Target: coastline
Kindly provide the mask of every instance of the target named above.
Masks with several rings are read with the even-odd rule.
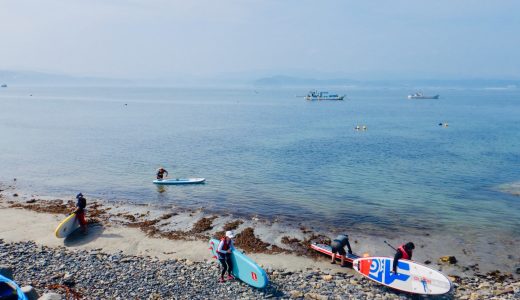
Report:
[[[317,272],[318,276],[340,276],[342,281],[347,276],[365,289],[368,285],[371,293],[381,293],[390,297],[407,297],[407,294],[401,294],[362,280],[352,269],[329,264],[327,258],[308,248],[309,243],[313,241],[323,241],[331,236],[305,227],[291,228],[282,223],[259,219],[255,217],[238,219],[232,215],[218,216],[199,210],[185,210],[173,207],[167,210],[148,205],[114,204],[106,203],[101,200],[89,200],[87,204],[90,233],[86,236],[63,240],[55,238],[53,234],[55,227],[73,207],[72,198],[64,200],[30,195],[18,194],[14,187],[4,188],[0,195],[0,217],[3,221],[0,227],[0,238],[5,243],[22,243],[31,241],[40,246],[60,249],[64,246],[70,251],[100,251],[109,255],[121,254],[136,257],[154,259],[166,262],[172,260],[190,265],[217,263],[210,257],[206,242],[210,237],[219,235],[225,227],[236,227],[237,236],[237,247],[246,250],[248,255],[272,275],[287,273],[302,274]],[[427,247],[423,244],[438,237],[425,236],[420,239],[416,236],[414,242],[418,245],[416,261],[422,263],[427,260],[431,262],[430,267],[438,269],[455,281],[455,287],[464,286],[465,279],[472,282],[477,278],[484,278],[493,283],[499,280],[518,284],[518,278],[507,274],[512,272],[493,272],[497,269],[485,269],[487,264],[474,263],[480,255],[463,248],[443,253],[433,251],[432,247]],[[363,236],[350,232],[353,252],[377,255],[383,251],[386,256],[393,255],[383,244],[383,239],[395,244],[397,241],[376,236]],[[445,255],[456,256],[458,263],[454,265],[444,264],[437,264],[439,257]],[[445,297],[465,299],[456,289]],[[322,295],[323,290],[318,287],[307,293]],[[477,292],[483,289],[465,289],[461,292]],[[509,296],[516,293],[514,289],[503,295]],[[496,290],[490,290],[491,295],[497,294]],[[509,289],[507,284],[501,291]],[[290,296],[289,290],[284,296]]]

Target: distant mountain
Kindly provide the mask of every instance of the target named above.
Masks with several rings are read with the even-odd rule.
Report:
[[[437,79],[381,80],[356,80],[339,78],[333,79],[320,79],[296,77],[280,75],[281,76],[274,76],[261,78],[253,81],[253,85],[262,86],[269,86],[278,87],[285,86],[289,87],[293,86],[298,87],[314,87],[318,88],[328,86],[346,86],[369,87],[390,87],[415,88],[420,87],[467,88],[520,88],[520,80],[483,79],[455,79],[451,80]]]
[[[0,84],[15,85],[124,85],[131,84],[131,81],[118,79],[91,77],[83,77],[79,76],[55,74],[39,72],[25,71],[14,71],[0,70]]]
[[[262,78],[258,79],[253,82],[254,85],[263,86],[330,86],[345,85],[358,84],[359,82],[354,80],[346,79],[325,79],[303,78],[295,77],[279,75],[280,76],[275,76]]]

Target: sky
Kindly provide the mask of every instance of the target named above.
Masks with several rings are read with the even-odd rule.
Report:
[[[485,1],[473,0],[446,0],[424,1],[420,0],[368,1],[326,0],[319,1],[295,0],[87,0],[0,0],[0,70],[23,70],[89,76],[100,76],[118,78],[155,78],[239,76],[262,76],[285,75],[320,78],[382,79],[399,78],[444,79],[481,78],[520,79],[520,0]]]

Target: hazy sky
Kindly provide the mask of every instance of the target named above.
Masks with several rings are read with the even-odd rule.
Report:
[[[170,78],[181,75],[200,76],[213,76],[223,74],[283,74],[322,77],[344,76],[354,79],[411,78],[520,78],[520,0],[485,1],[471,0],[336,1],[276,0],[66,0],[0,0],[0,69],[41,71],[74,74],[131,78]]]

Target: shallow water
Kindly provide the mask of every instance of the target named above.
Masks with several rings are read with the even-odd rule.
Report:
[[[433,231],[460,234],[468,231],[513,236],[520,234],[520,197],[501,192],[497,186],[520,180],[520,90],[446,90],[424,91],[441,94],[440,100],[406,100],[411,89],[334,90],[339,93],[348,93],[348,101],[310,102],[294,97],[306,91],[287,89],[196,89],[108,87],[10,87],[0,90],[0,182],[7,184],[15,177],[18,188],[40,194],[71,196],[80,191],[91,197],[142,203],[169,204],[185,207],[204,207],[211,211],[230,211],[237,214],[265,216],[321,226],[343,226],[378,232],[402,230]],[[205,185],[156,187],[151,182],[158,166],[166,167],[173,177],[206,177]],[[355,131],[355,125],[367,125],[368,131]],[[438,126],[439,122],[448,122],[448,127]]]

